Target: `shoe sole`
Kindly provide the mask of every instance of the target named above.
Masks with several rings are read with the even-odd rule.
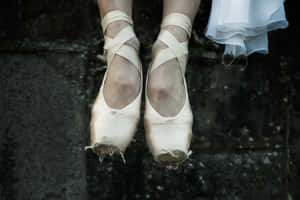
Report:
[[[160,164],[167,165],[176,165],[182,162],[187,159],[187,156],[185,152],[179,150],[175,150],[170,153],[163,153],[158,155],[156,159]]]
[[[92,148],[91,148],[94,153],[99,157],[99,161],[102,162],[105,157],[115,157],[116,155],[120,155],[122,159],[122,160],[125,164],[126,162],[123,152],[116,146],[109,144],[105,144],[95,143]]]

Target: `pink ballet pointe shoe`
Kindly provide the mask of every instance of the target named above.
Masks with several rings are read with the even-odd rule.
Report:
[[[185,92],[185,102],[182,108],[175,116],[167,117],[163,116],[153,108],[150,102],[146,91],[146,97],[144,123],[146,131],[146,137],[149,148],[154,158],[154,160],[162,164],[171,165],[181,163],[189,157],[191,153],[189,149],[191,141],[192,133],[193,115],[191,110],[185,77],[185,71],[187,62],[188,48],[188,41],[182,42],[178,41],[173,34],[163,28],[169,25],[174,25],[184,29],[190,37],[192,26],[190,18],[183,14],[179,13],[172,13],[163,20],[162,29],[159,35],[158,39],[167,45],[168,47],[159,51],[154,58],[148,71],[146,83],[146,89],[148,82],[148,77],[151,72],[168,61],[176,58],[179,63],[184,82]]]
[[[131,62],[136,68],[140,74],[141,80],[141,87],[138,95],[131,103],[120,109],[111,108],[106,102],[103,93],[104,84],[106,79],[107,71],[105,72],[99,92],[92,109],[92,118],[90,123],[91,139],[91,145],[86,147],[85,149],[92,149],[99,157],[100,162],[105,156],[111,156],[115,154],[120,154],[125,163],[124,153],[127,147],[130,143],[135,134],[136,128],[140,118],[140,110],[143,78],[142,73],[142,67],[139,59],[137,50],[133,47],[125,43],[136,37],[132,27],[133,26],[127,26],[120,31],[114,38],[105,37],[105,46],[104,46],[108,69],[115,55],[121,56]],[[103,32],[105,33],[107,26],[113,22],[121,20],[125,21],[131,25],[133,24],[131,18],[124,13],[118,10],[107,12],[102,21]]]

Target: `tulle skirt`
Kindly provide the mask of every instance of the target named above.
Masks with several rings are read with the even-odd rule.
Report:
[[[288,23],[286,19],[284,7],[284,0],[212,0],[212,7],[210,16],[205,35],[210,39],[218,43],[225,45],[224,55],[231,55],[235,58],[241,56],[247,56],[255,52],[267,54],[268,52],[268,32],[277,29],[282,29],[287,27]]]

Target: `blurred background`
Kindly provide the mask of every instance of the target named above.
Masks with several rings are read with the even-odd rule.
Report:
[[[0,9],[0,200],[135,200],[139,199],[162,200],[295,200],[300,199],[300,103],[299,37],[300,33],[299,14],[295,0],[286,0],[286,13],[290,25],[287,29],[272,32],[269,37],[270,55],[250,55],[248,67],[237,64],[226,70],[220,63],[223,47],[211,42],[203,36],[208,20],[211,1],[203,0],[196,19],[190,45],[190,57],[186,75],[189,88],[189,93],[195,119],[193,129],[192,156],[176,170],[156,165],[146,145],[142,118],[134,140],[127,150],[125,157],[128,162],[124,165],[120,158],[107,159],[100,164],[96,155],[89,151],[85,152],[83,147],[89,144],[89,129],[90,111],[98,91],[106,66],[103,57],[103,38],[96,1],[78,0],[13,0],[2,2]],[[134,13],[135,29],[142,44],[141,53],[145,71],[150,60],[150,51],[152,43],[158,33],[162,9],[162,0],[134,1]]]

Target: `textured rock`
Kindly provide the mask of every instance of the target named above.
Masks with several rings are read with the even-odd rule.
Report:
[[[145,196],[150,195],[149,199],[190,199],[194,200],[201,199],[241,199],[245,200],[252,199],[281,199],[283,186],[282,177],[278,176],[282,170],[282,154],[277,152],[261,153],[250,153],[236,153],[208,154],[194,153],[191,158],[176,170],[162,168],[147,159],[144,162],[145,170],[144,179],[146,183]]]
[[[12,199],[29,199],[33,200],[42,199],[84,199],[86,195],[85,189],[86,183],[85,156],[83,148],[87,138],[87,120],[86,107],[79,94],[81,81],[80,77],[84,72],[82,61],[79,56],[74,58],[74,55],[60,54],[51,54],[26,55],[18,54],[14,55],[2,53],[0,61],[1,99],[1,166],[2,170],[1,177],[4,176],[7,181],[3,186],[10,193],[3,198]],[[4,161],[9,158],[9,162]]]
[[[5,2],[1,9],[1,28],[4,27],[0,32],[0,37],[13,39],[18,38],[26,38],[36,40],[49,40],[66,39],[70,41],[86,39],[93,36],[97,30],[95,23],[97,19],[98,10],[91,1],[77,0],[60,1],[58,0],[48,1],[46,0],[37,2],[32,0],[26,1],[13,0]]]

